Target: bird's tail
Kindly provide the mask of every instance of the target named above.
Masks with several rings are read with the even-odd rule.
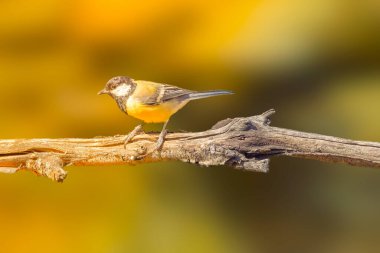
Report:
[[[233,92],[224,90],[212,90],[214,91],[197,92],[189,94],[189,97],[187,97],[191,100],[194,100],[206,98],[216,96],[223,95],[227,95],[234,94]]]

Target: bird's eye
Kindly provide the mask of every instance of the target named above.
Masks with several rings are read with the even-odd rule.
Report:
[[[117,86],[115,83],[111,85],[110,88],[112,90],[114,90]]]

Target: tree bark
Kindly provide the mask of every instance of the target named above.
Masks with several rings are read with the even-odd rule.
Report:
[[[239,169],[261,172],[267,172],[269,168],[269,159],[274,156],[290,156],[327,162],[337,162],[360,166],[373,167],[380,167],[380,143],[356,141],[334,137],[296,131],[269,126],[269,118],[275,111],[270,110],[260,115],[244,118],[227,119],[219,122],[209,130],[196,133],[169,133],[161,151],[150,152],[154,149],[158,134],[138,134],[125,148],[123,147],[125,136],[101,137],[89,139],[34,139],[0,140],[0,172],[11,173],[21,170],[29,170],[58,182],[62,182],[66,177],[67,173],[64,169],[65,166],[112,165],[120,164],[133,165],[141,163],[164,161],[181,161],[206,166],[226,165]]]

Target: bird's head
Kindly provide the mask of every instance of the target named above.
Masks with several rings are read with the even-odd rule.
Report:
[[[122,97],[127,97],[131,95],[135,88],[135,84],[132,78],[131,78],[124,76],[118,76],[110,79],[107,83],[104,89],[99,92],[98,95],[108,94],[109,95],[115,98]]]

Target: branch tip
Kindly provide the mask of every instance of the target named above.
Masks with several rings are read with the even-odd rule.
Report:
[[[274,109],[270,109],[258,116],[256,117],[260,119],[265,126],[269,126],[271,122],[270,117],[275,114],[276,111]]]
[[[276,113],[275,109],[271,108],[273,109],[270,109],[260,115],[263,117],[268,118],[272,116],[272,115]]]
[[[14,174],[15,173],[19,170],[18,168],[8,167],[0,167],[0,173],[10,174]]]

